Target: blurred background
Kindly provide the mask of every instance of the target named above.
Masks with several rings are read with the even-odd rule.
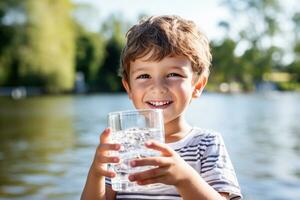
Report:
[[[153,15],[174,14],[193,20],[210,39],[213,60],[209,82],[202,97],[192,102],[186,116],[192,125],[216,130],[222,133],[236,171],[245,199],[266,200],[300,200],[300,123],[300,3],[296,0],[214,0],[210,1],[184,0],[161,1],[115,0],[1,0],[0,5],[0,199],[79,199],[85,180],[100,134],[107,123],[106,118],[108,112],[133,108],[121,85],[121,81],[117,74],[120,53],[125,41],[125,32],[142,17]]]

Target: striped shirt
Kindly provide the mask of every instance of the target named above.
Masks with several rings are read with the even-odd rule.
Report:
[[[242,198],[239,185],[230,159],[223,141],[222,136],[218,133],[212,131],[194,128],[189,135],[178,141],[173,143],[167,143],[173,149],[190,165],[194,168],[209,185],[219,192],[224,192],[228,193],[231,200],[243,199]],[[128,200],[132,199],[139,200],[152,200],[156,199],[167,200],[180,200],[182,199],[174,186],[160,184],[158,185],[134,192],[117,192],[116,200]],[[106,178],[106,185],[111,185],[110,179]]]

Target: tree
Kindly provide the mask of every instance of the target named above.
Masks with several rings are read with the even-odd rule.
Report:
[[[25,1],[11,0],[9,1],[1,1],[0,6],[0,14],[1,22],[6,22],[0,25],[1,40],[5,40],[1,45],[0,49],[1,53],[0,60],[0,84],[9,86],[13,85],[36,86],[40,86],[52,92],[67,91],[73,89],[74,79],[74,33],[73,20],[71,15],[72,5],[68,0],[63,1],[57,0],[45,0],[41,1],[29,0]]]
[[[236,47],[236,45],[235,41],[231,40],[232,39],[227,38],[219,44],[215,43],[212,43],[212,50],[213,58],[211,71],[212,75],[213,81],[218,83],[225,82],[230,82],[234,81],[238,78],[236,73],[238,70],[239,66],[238,61],[235,55],[234,56],[234,51]]]
[[[11,0],[9,1],[1,1],[0,4],[0,85],[18,85],[19,75],[19,62],[20,44],[24,39],[24,32],[25,10],[25,6],[24,2],[20,2],[16,0]]]
[[[283,56],[282,52],[282,48],[275,44],[275,38],[281,35],[281,27],[279,26],[279,22],[282,17],[283,12],[280,4],[278,0],[222,0],[225,6],[227,6],[232,14],[232,20],[222,22],[222,25],[226,28],[227,32],[226,37],[233,38],[236,43],[234,49],[229,49],[227,53],[238,63],[239,67],[234,70],[227,69],[224,73],[229,73],[229,75],[223,75],[229,79],[230,73],[234,72],[236,80],[242,83],[245,89],[251,89],[251,85],[263,81],[263,77],[265,73],[270,72],[275,69],[279,69],[283,64],[281,61]],[[219,47],[228,49],[228,44],[225,42],[223,44],[227,46]],[[224,56],[218,59],[225,60]],[[228,39],[223,40],[227,41]]]
[[[79,24],[77,30],[76,45],[76,71],[79,71],[83,73],[85,77],[86,82],[91,86],[95,86],[95,82],[97,79],[97,74],[101,67],[103,63],[105,55],[105,46],[104,39],[100,34],[86,31]]]
[[[288,67],[288,71],[289,71],[297,76],[295,78],[298,83],[300,82],[300,12],[296,12],[292,18],[294,25],[294,35],[295,33],[294,40],[295,42],[293,47],[294,60]]]
[[[32,85],[42,85],[49,91],[55,92],[72,90],[74,83],[74,66],[75,42],[73,21],[71,17],[72,5],[69,1],[51,0],[38,1],[32,0],[27,0],[26,7],[27,14],[26,31],[26,39],[23,52],[22,53],[22,68],[20,71],[24,83],[29,83],[28,79],[33,80]]]
[[[106,56],[103,65],[99,71],[98,76],[98,86],[101,91],[105,92],[124,91],[121,83],[121,79],[118,75],[118,71],[120,64],[120,55],[125,43],[124,37],[127,23],[120,20],[113,16],[111,16],[107,23],[103,24],[102,30],[102,34],[109,38],[107,41],[105,51],[106,49]]]

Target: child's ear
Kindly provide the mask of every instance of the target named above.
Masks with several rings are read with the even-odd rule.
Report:
[[[207,82],[207,77],[205,76],[201,76],[203,77],[199,77],[199,79],[197,83],[196,82],[195,87],[192,95],[194,95],[191,97],[196,98],[200,97],[203,90]]]
[[[130,99],[132,99],[132,96],[129,83],[126,81],[128,80],[122,79],[122,82],[123,86],[125,89]]]

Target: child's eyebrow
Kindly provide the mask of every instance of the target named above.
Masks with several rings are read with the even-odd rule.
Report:
[[[175,66],[169,66],[168,69],[171,70],[169,69],[173,70],[177,70],[184,71],[187,69],[187,66],[182,65],[184,66],[179,66],[173,65]],[[146,71],[147,69],[147,67],[138,67],[132,71],[131,74],[133,74],[137,73],[141,71]]]
[[[173,69],[184,70],[185,66],[171,66],[170,69]]]
[[[172,66],[168,69],[175,70],[176,70],[184,72],[188,70],[188,67],[183,65],[184,66]]]
[[[145,71],[146,69],[146,67],[138,67],[132,71],[132,74],[134,74],[141,71]]]

